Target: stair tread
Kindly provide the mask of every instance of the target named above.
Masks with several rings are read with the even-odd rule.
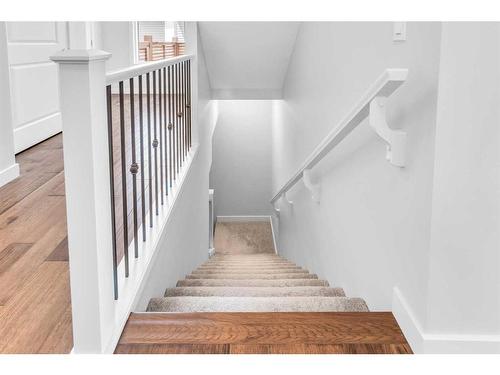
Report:
[[[320,286],[298,286],[296,287],[186,287],[168,288],[165,292],[165,297],[172,296],[346,296],[342,288],[335,288]]]
[[[181,297],[172,297],[154,298],[150,300],[147,311],[154,312],[205,312],[212,311],[217,312],[221,311],[234,312],[262,312],[266,311],[277,312],[306,312],[310,311],[319,312],[334,311],[338,312],[343,311],[369,311],[363,299],[359,298],[339,297],[324,297],[320,296],[308,297],[199,297],[183,296]]]
[[[120,344],[140,344],[144,345],[159,344],[191,344],[206,345],[207,343],[225,345],[273,345],[320,344],[326,345],[339,344],[351,345],[355,343],[369,347],[375,345],[408,344],[391,312],[366,312],[344,313],[326,312],[286,313],[274,312],[252,313],[218,313],[132,313],[120,339]]]

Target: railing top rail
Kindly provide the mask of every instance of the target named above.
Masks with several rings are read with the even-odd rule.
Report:
[[[369,107],[372,100],[377,97],[388,97],[406,80],[408,73],[408,69],[386,69],[376,80],[367,91],[363,94],[361,98],[335,128],[331,130],[307,158],[302,165],[274,196],[270,201],[272,205],[276,201],[295,185],[303,176],[304,171],[312,168],[357,126],[369,115]]]
[[[179,62],[193,59],[195,55],[184,55],[171,58],[150,62],[143,63],[131,66],[126,68],[113,71],[106,73],[106,86],[117,82],[124,81],[137,76],[142,75],[167,66],[173,65]]]

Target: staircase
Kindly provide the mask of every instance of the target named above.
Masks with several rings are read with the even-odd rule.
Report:
[[[328,281],[319,279],[308,271],[266,249],[262,253],[262,242],[257,241],[259,237],[269,236],[271,232],[264,226],[260,228],[254,224],[235,223],[230,225],[226,224],[216,231],[216,255],[177,283],[176,287],[166,289],[164,297],[151,299],[147,308],[148,312],[365,312],[369,310],[363,299],[346,297],[343,289],[330,287]],[[217,243],[228,244],[228,238],[233,238],[232,244],[233,248],[218,250]],[[246,245],[244,253],[240,253],[241,243]],[[249,242],[252,246],[248,247]]]
[[[183,353],[239,354],[246,353],[274,354],[318,353],[412,353],[409,346],[392,314],[388,312],[369,312],[366,304],[361,298],[348,298],[341,288],[330,287],[327,281],[319,279],[316,275],[275,254],[272,239],[272,233],[269,223],[217,223],[215,238],[216,254],[184,279],[177,282],[176,287],[166,289],[164,297],[151,299],[146,312],[131,313],[114,353],[170,354]]]

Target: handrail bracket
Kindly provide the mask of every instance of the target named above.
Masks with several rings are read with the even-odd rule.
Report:
[[[374,130],[387,144],[387,148],[386,159],[392,164],[399,167],[405,167],[406,141],[406,132],[392,129],[388,126],[386,119],[386,107],[387,97],[377,96],[370,102],[369,111],[369,124]]]
[[[312,196],[312,200],[317,203],[321,202],[320,201],[320,194],[321,186],[319,182],[313,182],[313,180],[311,174],[311,169],[305,169],[303,172],[303,180],[304,184],[308,190],[310,190]]]

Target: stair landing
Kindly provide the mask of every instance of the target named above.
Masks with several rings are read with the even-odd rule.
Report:
[[[411,354],[412,351],[391,312],[286,312],[204,313],[135,313],[131,314],[114,353],[161,354],[335,354]]]

